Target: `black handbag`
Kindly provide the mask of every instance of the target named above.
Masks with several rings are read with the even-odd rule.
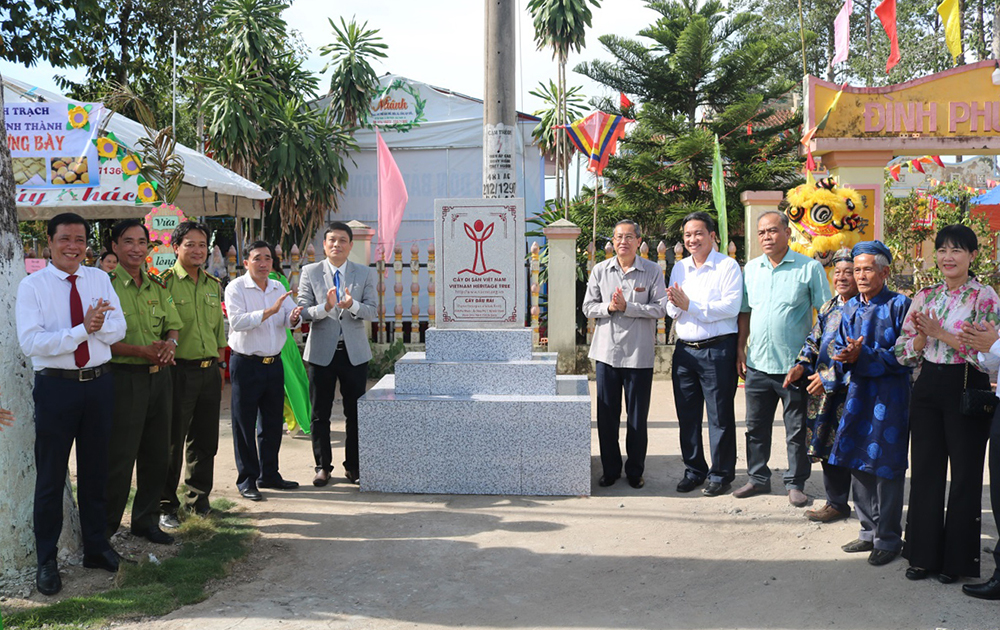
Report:
[[[971,418],[982,420],[988,420],[992,419],[1000,401],[992,390],[970,389],[967,384],[969,367],[966,362],[963,389],[960,405],[960,410],[962,414]]]

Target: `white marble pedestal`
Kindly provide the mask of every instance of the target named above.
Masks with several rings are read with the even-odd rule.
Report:
[[[532,353],[531,330],[429,330],[426,336],[426,353],[407,353],[396,365],[396,374],[387,376],[358,401],[358,418],[360,483],[362,491],[461,494],[555,495],[590,495],[591,422],[590,397],[585,376],[556,376],[556,353]]]

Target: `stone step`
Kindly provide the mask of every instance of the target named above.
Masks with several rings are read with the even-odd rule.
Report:
[[[445,329],[430,328],[426,331],[425,340],[427,359],[435,361],[523,361],[532,359],[532,332],[530,328],[503,330]]]
[[[536,353],[527,360],[493,361],[445,361],[428,359],[426,353],[409,352],[395,364],[395,384],[399,394],[464,396],[482,394],[509,395],[556,395],[556,353]]]

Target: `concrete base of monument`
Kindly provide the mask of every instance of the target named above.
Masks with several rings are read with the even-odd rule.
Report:
[[[556,376],[554,353],[531,353],[531,338],[517,331],[474,331],[477,353],[465,345],[438,342],[460,340],[467,331],[439,331],[432,329],[427,332],[428,353],[409,353],[395,365],[397,374],[386,376],[358,401],[359,465],[362,491],[419,493],[536,495],[590,495],[591,458],[591,403],[586,376]]]

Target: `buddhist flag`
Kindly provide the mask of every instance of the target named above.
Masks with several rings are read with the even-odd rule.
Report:
[[[937,8],[937,13],[941,16],[944,27],[946,44],[953,57],[953,61],[957,63],[957,59],[962,53],[962,47],[960,27],[960,4],[959,0],[944,0]]]
[[[900,59],[900,55],[898,41],[896,11],[896,0],[883,0],[875,10],[876,15],[878,16],[889,39],[890,43],[890,54],[886,66],[887,74],[897,64]]]
[[[849,20],[853,7],[852,0],[846,0],[842,8],[835,19],[834,24],[834,32],[835,54],[831,61],[831,65],[846,61],[848,57],[850,32]]]
[[[380,133],[376,130],[377,150],[378,198],[377,202],[378,212],[378,244],[375,259],[391,262],[396,238],[408,199],[408,194],[401,174],[389,150]]]
[[[576,148],[589,158],[588,170],[600,176],[609,159],[616,151],[617,140],[624,135],[626,123],[635,121],[619,115],[610,115],[603,112],[596,112],[583,119],[576,121],[565,127],[569,138]]]
[[[718,135],[716,134],[715,138],[712,175],[712,190],[714,206],[717,212],[720,243],[720,252],[724,253],[728,253],[728,222],[725,192],[725,182]]]

